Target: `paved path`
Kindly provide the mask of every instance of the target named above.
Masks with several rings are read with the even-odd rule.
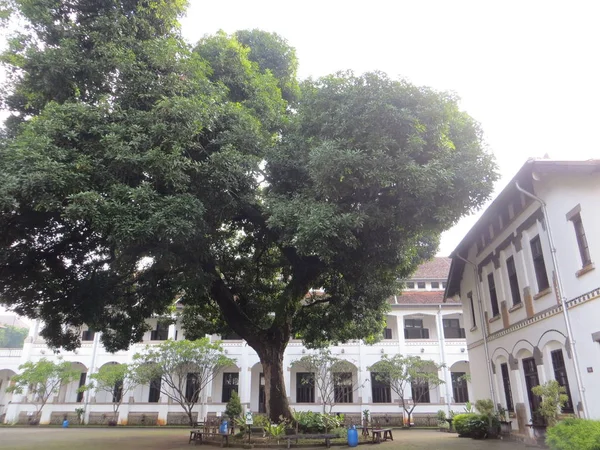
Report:
[[[127,428],[71,428],[67,429],[57,428],[20,428],[0,427],[0,449],[13,450],[177,450],[191,450],[195,448],[216,449],[220,447],[207,446],[197,447],[188,445],[189,430],[185,428],[178,429],[166,428],[159,429]],[[509,443],[497,440],[478,441],[466,438],[458,438],[456,434],[414,429],[408,431],[394,430],[394,442],[387,441],[379,445],[358,446],[359,450],[476,450],[480,449],[491,450],[524,450],[526,446],[513,442]],[[348,449],[348,447],[335,446],[331,449]],[[318,449],[326,449],[323,445]]]

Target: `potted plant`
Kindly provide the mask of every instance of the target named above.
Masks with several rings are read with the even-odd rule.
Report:
[[[497,416],[500,423],[500,434],[503,436],[510,436],[512,429],[511,425],[513,421],[507,421],[507,411],[503,406],[498,406],[497,412]]]
[[[370,411],[367,409],[366,409],[362,411],[363,417],[363,426],[368,427],[369,420],[370,416]]]
[[[446,415],[445,411],[441,410],[438,410],[437,415],[437,420],[440,433],[441,432],[447,432],[449,428],[449,424],[448,424]]]
[[[551,380],[543,384],[533,387],[532,390],[533,394],[542,398],[539,408],[532,414],[531,425],[530,425],[534,432],[534,435],[539,444],[543,445],[545,441],[546,428],[554,426],[558,421],[562,408],[568,400],[565,387],[561,386],[556,380]]]
[[[475,403],[475,409],[483,416],[487,419],[487,425],[488,423],[487,432],[487,436],[492,437],[497,437],[498,433],[497,424],[498,423],[494,424],[495,416],[495,410],[493,401],[490,399],[485,399],[481,400],[477,400]]]
[[[453,432],[453,421],[455,414],[456,413],[452,410],[449,411],[449,416],[446,420],[446,421],[448,424],[449,425],[448,432]]]

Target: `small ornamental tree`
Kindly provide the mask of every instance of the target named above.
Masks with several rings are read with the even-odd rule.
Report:
[[[554,426],[558,421],[558,416],[569,399],[566,393],[566,388],[562,386],[555,380],[551,380],[543,384],[533,387],[532,390],[533,394],[541,397],[542,399],[538,410],[533,412],[533,417],[532,421],[535,423],[537,419],[542,418],[548,427]]]
[[[139,383],[144,384],[160,378],[160,392],[181,406],[188,417],[190,426],[195,425],[192,412],[194,407],[201,399],[201,394],[207,385],[226,367],[235,363],[235,361],[225,356],[221,345],[217,343],[211,343],[207,337],[193,341],[185,340],[178,341],[168,340],[156,346],[148,346],[144,353],[134,355],[136,377]]]
[[[97,391],[107,392],[112,398],[113,412],[113,422],[116,424],[118,420],[118,411],[123,401],[127,396],[139,383],[132,370],[132,366],[127,364],[105,364],[98,371],[90,376],[91,382],[79,390],[84,391],[93,388]]]
[[[444,365],[438,365],[430,360],[424,360],[417,356],[405,356],[398,354],[391,357],[384,355],[380,361],[373,366],[369,367],[369,371],[376,372],[377,381],[389,384],[391,390],[399,397],[401,405],[408,417],[408,423],[410,427],[412,413],[417,405],[423,400],[430,389],[444,383],[444,381],[438,377],[438,371]],[[412,390],[412,399],[408,399],[408,395]]]
[[[20,373],[11,378],[11,384],[5,392],[21,394],[25,393],[31,396],[31,402],[36,406],[35,424],[39,423],[42,410],[52,395],[58,394],[61,385],[70,383],[81,375],[77,370],[73,369],[70,362],[62,361],[54,362],[43,358],[36,362],[27,362],[19,367]]]
[[[313,354],[306,355],[292,363],[293,366],[309,373],[313,373],[312,382],[321,399],[324,413],[330,413],[335,405],[341,402],[359,388],[359,384],[354,380],[352,374],[355,368],[350,362],[336,357],[332,355],[330,350],[323,349]]]
[[[234,426],[236,418],[239,418],[242,413],[242,407],[240,399],[238,393],[232,390],[230,399],[226,406],[225,415],[230,418],[232,428]]]

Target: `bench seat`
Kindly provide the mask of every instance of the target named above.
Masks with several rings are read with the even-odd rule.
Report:
[[[373,443],[379,443],[383,440],[385,442],[388,438],[393,441],[392,430],[392,428],[373,428],[371,429],[372,439]]]
[[[331,444],[330,440],[339,438],[339,434],[298,434],[294,435],[288,435],[283,438],[287,440],[287,448],[289,449],[292,440],[298,441],[300,439],[310,439],[319,440],[324,439],[327,448],[330,448]]]
[[[228,440],[229,436],[228,434],[209,432],[199,429],[195,430],[191,430],[190,433],[189,443],[194,442],[195,445],[202,444],[206,440],[217,437],[221,437],[221,447],[228,446]]]

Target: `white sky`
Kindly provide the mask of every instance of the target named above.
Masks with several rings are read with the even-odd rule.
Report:
[[[509,181],[528,157],[541,157],[547,153],[553,159],[587,159],[600,156],[596,136],[600,113],[600,24],[600,1],[498,1],[486,0],[472,1],[448,0],[372,1],[308,0],[294,2],[282,0],[222,0],[216,1],[190,0],[188,15],[183,21],[183,34],[191,42],[221,29],[229,33],[242,29],[258,28],[280,34],[298,51],[300,78],[317,77],[340,70],[351,69],[358,73],[377,70],[440,90],[455,91],[462,99],[461,106],[481,123],[489,148],[496,156],[502,178],[496,187],[496,193]],[[449,255],[476,220],[476,216],[469,216],[443,235],[439,255]]]

